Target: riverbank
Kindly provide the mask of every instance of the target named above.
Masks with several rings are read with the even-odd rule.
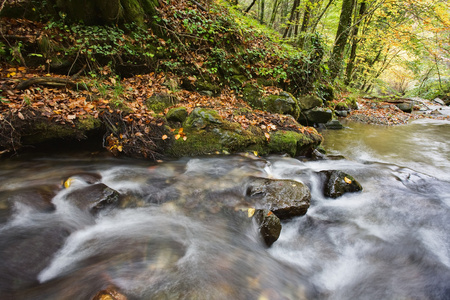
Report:
[[[391,102],[371,99],[360,98],[358,101],[358,109],[351,111],[346,119],[351,121],[369,124],[382,125],[400,125],[405,124],[412,120],[423,118],[427,118],[441,120],[450,120],[450,116],[446,112],[448,108],[447,106],[436,103],[423,99],[415,99],[411,104],[411,112],[404,112],[396,105]]]
[[[287,153],[293,156],[306,155],[321,143],[322,138],[314,128],[301,126],[292,116],[254,109],[242,99],[242,95],[226,87],[218,93],[214,94],[208,90],[199,92],[183,89],[180,78],[170,73],[152,73],[120,79],[112,74],[106,66],[101,77],[89,77],[85,76],[71,77],[47,73],[39,68],[12,67],[4,64],[0,70],[3,91],[0,109],[1,152],[13,154],[25,147],[73,145],[90,138],[98,147],[104,147],[113,154],[153,159],[161,159],[169,157],[194,156],[215,153],[231,153],[248,151],[261,154],[278,153]],[[263,93],[278,94],[282,91],[275,87],[266,87]]]

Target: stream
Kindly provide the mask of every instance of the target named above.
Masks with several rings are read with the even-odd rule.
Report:
[[[99,292],[106,289],[117,291],[125,299],[368,299],[450,299],[450,160],[450,123],[444,121],[418,120],[407,125],[392,127],[346,124],[347,128],[339,131],[324,131],[325,147],[330,159],[309,161],[280,156],[260,158],[249,155],[215,156],[156,163],[141,160],[121,159],[87,153],[24,156],[1,161],[0,167],[0,299],[94,299]],[[248,216],[244,182],[253,176],[301,181],[311,189],[311,205],[306,215],[283,221],[280,238],[269,248],[263,243],[254,220]],[[352,175],[364,187],[362,192],[348,193],[336,199],[323,196],[320,172],[324,170],[340,170]]]

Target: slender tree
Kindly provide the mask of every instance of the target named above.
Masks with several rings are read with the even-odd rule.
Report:
[[[352,14],[354,6],[354,0],[343,0],[342,5],[339,23],[338,27],[331,57],[328,63],[328,66],[330,70],[331,79],[333,82],[338,75],[341,69],[343,62],[344,51],[347,44],[347,40],[350,33],[352,18]]]

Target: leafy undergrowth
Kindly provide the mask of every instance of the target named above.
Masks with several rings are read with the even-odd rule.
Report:
[[[170,95],[175,99],[173,107],[184,106],[190,112],[197,107],[211,108],[218,112],[221,117],[227,120],[238,123],[245,129],[251,125],[256,126],[267,132],[283,129],[284,130],[305,131],[292,117],[252,109],[229,88],[225,88],[219,96],[213,97],[202,95],[196,92],[179,89],[175,86],[179,77],[164,73],[140,75],[120,80],[116,77],[107,77],[111,74],[107,67],[103,69],[105,77],[99,78],[81,77],[75,81],[65,76],[46,73],[39,68],[33,69],[3,65],[0,69],[2,92],[0,112],[2,147],[9,150],[20,148],[21,123],[26,122],[30,123],[37,119],[44,118],[56,124],[76,127],[81,120],[100,119],[107,129],[104,138],[104,146],[114,154],[124,153],[128,155],[157,159],[161,157],[164,147],[178,137],[177,132],[167,128],[164,116],[170,108],[158,114],[146,107],[145,100],[154,95]],[[40,85],[31,86],[23,90],[18,90],[16,86],[31,78],[68,79],[81,88],[55,87]],[[266,88],[269,93],[278,93],[278,88]]]

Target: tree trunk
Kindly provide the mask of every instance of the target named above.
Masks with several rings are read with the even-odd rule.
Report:
[[[270,25],[273,29],[275,21],[276,17],[276,14],[278,10],[280,2],[280,0],[275,0],[274,2],[272,11],[270,21]]]
[[[350,52],[350,56],[347,65],[346,70],[345,85],[347,85],[351,82],[353,75],[354,65],[355,63],[357,46],[360,40],[359,41],[358,35],[359,27],[359,23],[362,19],[366,12],[366,2],[362,0],[358,14],[358,15],[355,19],[354,26],[352,32],[351,41],[352,39],[352,44]]]
[[[294,0],[294,1],[291,12],[289,20],[287,23],[287,26],[283,35],[283,38],[286,38],[288,34],[291,24],[296,14],[295,13],[298,6],[300,2],[300,0]]]
[[[245,13],[248,13],[254,5],[256,2],[256,0],[253,0],[252,2],[245,11]]]
[[[330,71],[331,80],[334,81],[340,72],[343,61],[344,51],[347,44],[347,40],[350,33],[351,24],[352,18],[352,14],[354,6],[354,0],[343,0],[339,23],[338,27],[331,57],[328,64]]]
[[[299,41],[299,45],[303,50],[304,46],[306,37],[306,33],[310,20],[310,19],[312,8],[313,3],[307,3],[305,10],[301,27],[300,32],[301,36]]]
[[[79,0],[75,1],[71,0],[49,0],[48,2],[59,11],[63,12],[67,15],[66,20],[73,22],[78,22],[83,21],[84,24],[89,25],[103,25],[107,24],[134,23],[143,26],[144,24],[145,17],[152,18],[156,13],[156,8],[159,4],[158,0]]]
[[[264,24],[264,18],[265,4],[265,0],[260,0],[260,24]]]
[[[326,6],[322,11],[321,13],[316,19],[311,27],[311,32],[315,32],[315,30],[318,24],[322,18],[323,16],[334,1],[335,0],[329,0],[329,1]]]

